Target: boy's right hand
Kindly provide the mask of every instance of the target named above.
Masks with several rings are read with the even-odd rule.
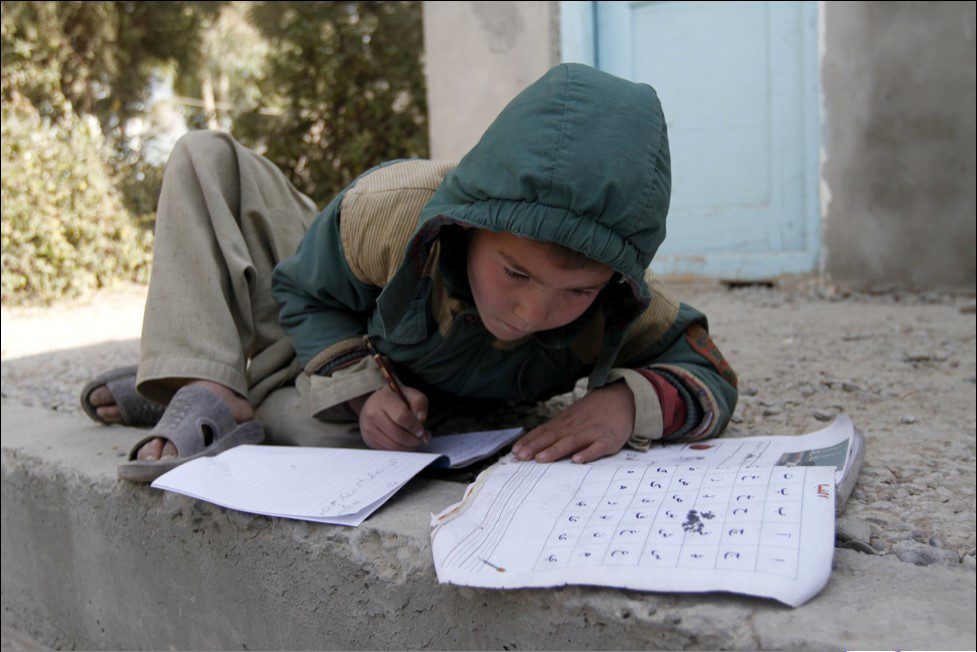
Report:
[[[428,399],[423,393],[410,387],[402,386],[402,390],[410,403],[409,409],[390,387],[385,386],[373,393],[363,402],[356,400],[348,402],[359,415],[359,424],[363,440],[370,448],[382,450],[409,451],[430,440],[430,434],[424,426],[428,408]]]

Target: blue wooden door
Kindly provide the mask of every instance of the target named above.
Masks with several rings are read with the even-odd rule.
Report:
[[[669,133],[673,172],[673,190],[666,239],[651,267],[665,274],[691,274],[734,279],[767,279],[783,273],[804,273],[816,270],[819,249],[817,64],[816,57],[817,10],[814,2],[561,2],[564,61],[583,61],[615,75],[653,85],[661,98]]]

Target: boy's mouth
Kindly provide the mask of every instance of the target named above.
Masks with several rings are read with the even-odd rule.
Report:
[[[519,337],[522,337],[531,334],[532,331],[518,328],[499,318],[495,316],[495,321],[503,326],[505,330],[506,330]]]

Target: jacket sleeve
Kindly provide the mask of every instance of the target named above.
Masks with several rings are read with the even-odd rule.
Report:
[[[292,341],[300,361],[308,372],[323,373],[340,364],[349,350],[366,351],[363,339],[367,320],[374,307],[381,288],[364,283],[353,275],[344,251],[340,231],[340,206],[343,194],[329,204],[315,220],[301,242],[295,254],[277,265],[272,276],[272,293],[280,307],[280,323]]]
[[[647,449],[653,441],[686,441],[702,439],[719,435],[727,426],[737,401],[737,377],[709,335],[707,318],[703,314],[686,304],[677,302],[669,296],[660,282],[649,274],[649,284],[656,299],[630,330],[608,380],[623,379],[635,395],[636,414],[635,427],[628,445],[641,450]],[[667,380],[677,391],[685,407],[685,420],[680,426],[669,428],[668,436],[662,437],[665,429],[658,395],[647,375],[649,371]]]
[[[453,163],[412,160],[398,160],[380,164],[359,176],[327,206],[315,220],[293,256],[279,264],[272,275],[272,292],[280,307],[280,323],[290,337],[305,373],[296,380],[300,391],[306,393],[310,412],[315,417],[341,403],[376,390],[387,383],[367,354],[364,337],[375,313],[378,297],[401,264],[406,246],[417,226],[419,214]]]
[[[361,363],[368,352],[363,338],[367,331],[366,325],[381,290],[379,286],[364,282],[353,273],[344,250],[340,227],[340,211],[345,190],[331,202],[314,221],[293,256],[277,265],[272,276],[272,292],[280,307],[280,323],[290,338],[307,375],[311,376],[310,412],[314,415],[329,407],[377,389],[384,383],[382,377],[373,367]]]

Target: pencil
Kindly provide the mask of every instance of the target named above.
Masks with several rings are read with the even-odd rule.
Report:
[[[408,410],[412,410],[410,403],[395,376],[383,358],[375,348],[369,336],[364,336],[367,347],[379,369],[381,373],[387,381],[388,385],[402,401]],[[425,443],[428,443],[428,438],[424,433],[416,436]]]
[[[390,387],[409,409],[412,408],[408,400],[395,376],[380,354],[375,349],[369,336],[364,337],[368,349],[379,369]]]

